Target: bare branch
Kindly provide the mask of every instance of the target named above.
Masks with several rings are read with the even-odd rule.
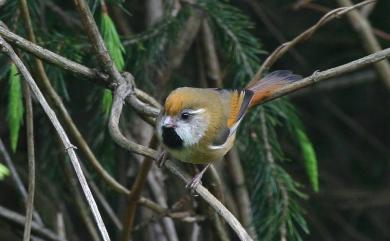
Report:
[[[128,195],[129,191],[115,180],[102,166],[92,151],[67,110],[61,98],[51,84],[48,78],[41,62],[38,58],[36,61],[36,67],[43,87],[43,91],[45,95],[50,97],[49,100],[56,108],[58,111],[68,130],[69,130],[77,145],[85,155],[87,159],[92,165],[96,172],[102,177],[104,181],[108,184],[115,190],[120,193]],[[145,93],[139,90],[138,93],[150,101]],[[31,30],[29,38],[34,40],[35,38],[34,34]],[[24,10],[28,12],[22,16],[29,15],[28,10]],[[29,17],[24,17],[27,18],[26,22],[29,22]],[[26,25],[31,27],[30,24],[26,24]]]
[[[56,218],[57,218],[56,221],[56,226],[58,234],[58,236],[62,239],[66,239],[65,220],[64,222],[64,219],[63,214],[60,212],[58,212]]]
[[[297,81],[281,89],[276,92],[271,96],[265,98],[263,102],[267,102],[271,100],[275,99],[301,89],[312,85],[318,82],[337,76],[351,72],[364,67],[383,60],[390,57],[390,48],[388,48],[383,50],[356,60],[343,65],[338,66],[324,71],[316,71],[311,75],[299,81]]]
[[[113,89],[114,85],[109,78],[107,74],[85,66],[65,58],[47,49],[45,49],[13,33],[6,29],[3,24],[0,24],[0,36],[4,37],[8,41],[20,48],[32,54],[41,59],[57,66],[63,69],[70,71],[75,74],[80,75],[99,84],[103,85],[108,88]],[[140,98],[140,101],[136,98],[132,97],[133,98],[128,97],[126,100],[137,112],[147,116],[158,116],[159,110],[155,107],[157,102],[150,96],[144,92],[135,87],[135,96]],[[142,102],[143,99],[146,103]]]
[[[100,34],[92,14],[86,1],[84,0],[74,0],[74,2],[80,15],[83,25],[83,26],[86,31],[91,44],[103,70],[110,75],[110,76],[116,84],[123,82],[123,78],[114,64],[110,56],[102,38]]]
[[[234,187],[235,193],[235,201],[236,199],[238,209],[240,213],[241,220],[245,228],[247,228],[252,237],[256,240],[258,240],[257,235],[255,228],[253,224],[252,212],[250,199],[246,184],[245,183],[245,178],[243,168],[241,164],[237,149],[233,147],[233,149],[229,151],[228,155],[226,156],[228,169],[233,180]]]
[[[95,195],[95,196],[100,203],[103,208],[107,214],[111,219],[114,224],[118,229],[118,230],[122,230],[123,228],[123,227],[120,221],[116,215],[114,211],[105,198],[103,194],[99,189],[95,183],[91,180],[90,179],[89,183]]]
[[[124,229],[122,240],[125,241],[132,240],[133,222],[134,224],[135,213],[137,206],[138,201],[140,197],[141,192],[145,185],[147,178],[149,172],[152,166],[154,158],[149,157],[145,157],[142,163],[131,189],[132,191],[131,195],[129,196],[127,212]],[[154,135],[151,140],[149,146],[152,148],[156,148],[158,145],[158,140]]]
[[[66,180],[70,189],[72,195],[71,196],[75,203],[76,209],[81,217],[81,222],[85,224],[87,232],[88,232],[91,238],[91,240],[96,241],[100,241],[99,234],[95,227],[95,226],[92,219],[90,215],[90,212],[83,199],[79,187],[77,183],[77,180],[72,173],[71,167],[67,161],[64,158],[63,163],[64,171]]]
[[[23,226],[25,222],[25,217],[2,206],[0,206],[0,217],[4,218],[5,219],[10,220],[19,225]],[[67,240],[60,237],[52,231],[46,228],[35,222],[32,222],[32,230],[37,233],[51,240],[63,241]]]
[[[108,75],[93,69],[87,67],[75,62],[68,59],[49,50],[45,49],[40,46],[21,37],[7,30],[2,22],[0,22],[0,35],[5,38],[9,42],[14,44],[20,48],[32,54],[41,59],[46,61],[59,67],[90,79],[99,81],[99,83],[104,83],[109,84]]]
[[[136,143],[130,140],[123,135],[119,128],[119,122],[122,111],[124,100],[128,95],[133,93],[133,77],[128,73],[124,73],[125,77],[124,82],[120,83],[114,92],[114,97],[110,117],[108,128],[112,137],[116,143],[125,149],[136,153],[150,157],[155,158],[156,154],[154,150],[144,146]]]
[[[25,100],[26,116],[26,129],[27,147],[28,169],[28,193],[26,205],[26,219],[23,238],[24,241],[29,241],[30,239],[31,231],[32,219],[34,208],[35,181],[35,160],[34,139],[33,112],[31,92],[26,82],[23,83],[23,88]]]
[[[194,191],[199,194],[218,214],[222,216],[224,220],[228,223],[242,241],[252,241],[252,239],[245,230],[239,222],[234,215],[232,215],[230,211],[217,199],[202,185],[198,185]],[[171,161],[167,161],[164,166],[169,169],[172,173],[179,177],[182,181],[186,183],[190,182],[191,178],[190,176],[178,167],[175,163]]]
[[[86,198],[93,214],[102,236],[105,241],[110,240],[109,236],[94,199],[86,181],[85,177],[81,169],[79,161],[77,156],[74,150],[74,146],[71,144],[69,139],[67,135],[59,121],[55,113],[48,104],[45,98],[32,77],[28,70],[9,44],[0,36],[0,45],[1,51],[5,54],[14,62],[18,69],[21,74],[29,85],[32,91],[41,105],[57,132],[73,165],[74,168]]]
[[[373,2],[376,0],[368,0],[350,7],[344,7],[335,9],[324,15],[318,22],[296,37],[292,40],[281,45],[275,50],[273,52],[263,63],[250,82],[254,82],[259,80],[263,72],[268,69],[279,59],[288,51],[296,45],[306,40],[312,36],[316,31],[324,25],[332,20],[341,16],[354,9],[365,5]]]
[[[371,54],[379,51],[382,49],[379,42],[375,36],[374,31],[369,22],[360,12],[355,10],[348,13],[347,15],[353,27],[360,36],[364,47],[367,53]],[[378,74],[381,79],[388,89],[390,91],[390,64],[386,59],[385,61],[379,62],[374,65],[374,67]],[[340,6],[349,7],[353,5],[350,0],[337,0]]]
[[[5,147],[3,142],[0,137],[0,151],[3,155],[5,162],[10,170],[12,178],[13,178],[17,188],[19,191],[24,201],[27,202],[27,192],[21,179],[12,161],[8,152]],[[40,218],[39,214],[35,211],[33,211],[33,215],[34,219],[39,225],[43,225],[42,219]]]

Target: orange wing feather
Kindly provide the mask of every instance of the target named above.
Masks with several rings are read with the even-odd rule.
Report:
[[[230,113],[227,123],[228,128],[231,128],[234,124],[236,121],[238,114],[239,114],[242,101],[243,98],[241,92],[239,92],[236,90],[235,90],[232,95]]]

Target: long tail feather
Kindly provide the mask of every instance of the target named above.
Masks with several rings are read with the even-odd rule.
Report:
[[[284,86],[296,81],[297,81],[303,78],[299,75],[294,74],[288,70],[279,70],[270,73],[263,78],[256,82],[248,86],[247,85],[245,89],[252,91],[254,94],[249,105],[249,108],[255,106],[267,97],[271,96],[275,92]]]

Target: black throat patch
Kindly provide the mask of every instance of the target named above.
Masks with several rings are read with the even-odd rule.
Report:
[[[174,149],[178,149],[182,147],[183,147],[183,141],[173,128],[162,127],[162,135],[163,143],[168,147]]]

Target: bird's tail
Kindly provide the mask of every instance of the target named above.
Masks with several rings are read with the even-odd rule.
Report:
[[[302,77],[299,75],[294,74],[290,71],[286,70],[277,70],[267,75],[263,78],[258,81],[249,83],[249,84],[245,89],[253,92],[253,96],[249,104],[249,108],[255,106],[260,103],[266,98],[270,96],[277,91],[283,87],[293,82],[300,80]]]

